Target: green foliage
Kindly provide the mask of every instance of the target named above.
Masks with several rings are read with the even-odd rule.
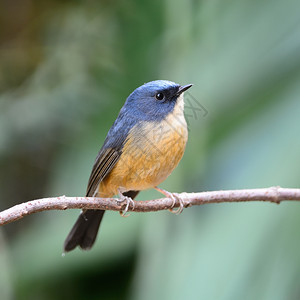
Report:
[[[189,125],[189,142],[182,162],[162,186],[170,191],[193,191],[265,187],[270,186],[299,187],[300,169],[300,118],[300,51],[299,4],[294,0],[236,1],[132,1],[121,2],[71,1],[27,2],[15,12],[7,2],[0,5],[0,158],[0,210],[30,199],[58,195],[84,195],[88,178],[95,156],[125,99],[132,90],[145,82],[156,79],[168,79],[182,84],[193,83],[190,95],[186,95],[186,112]],[[77,250],[62,257],[62,243],[79,212],[73,211],[40,213],[4,227],[0,233],[0,281],[1,299],[218,299],[297,300],[300,296],[299,280],[300,272],[300,208],[298,203],[283,203],[279,206],[264,203],[210,205],[186,209],[178,218],[167,212],[144,214],[133,214],[128,218],[120,218],[117,213],[107,212],[95,248],[85,253]],[[140,200],[158,197],[155,191],[145,191],[139,196]],[[203,108],[209,112],[205,117]]]

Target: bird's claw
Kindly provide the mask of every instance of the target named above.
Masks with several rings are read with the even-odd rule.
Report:
[[[170,211],[170,212],[175,214],[177,215],[181,214],[184,208],[184,205],[183,200],[174,193],[175,194],[170,193],[169,198],[171,198],[173,201],[172,208],[168,210]],[[179,205],[178,209],[174,210],[173,208],[176,202],[176,198],[178,200],[179,204]]]
[[[163,194],[167,197],[169,198],[173,201],[171,209],[169,209],[170,212],[175,214],[178,215],[182,213],[184,206],[183,200],[175,193],[171,193],[167,191],[157,187],[155,187],[156,190]],[[175,210],[173,209],[176,203],[176,199],[177,201],[178,199],[179,205],[178,209]]]
[[[124,194],[119,194],[120,198],[115,200],[117,201],[119,205],[125,202],[126,202],[126,206],[124,210],[125,211],[120,211],[120,215],[123,217],[127,217],[131,215],[129,214],[127,214],[129,206],[130,206],[131,203],[132,207],[132,210],[134,210],[134,202],[130,197],[126,196],[122,195]]]

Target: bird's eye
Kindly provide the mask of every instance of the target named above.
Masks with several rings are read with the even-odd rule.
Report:
[[[164,94],[162,93],[157,93],[155,96],[157,100],[163,100],[164,98]]]

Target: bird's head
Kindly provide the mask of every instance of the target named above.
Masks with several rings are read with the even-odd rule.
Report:
[[[183,114],[183,92],[190,88],[192,84],[182,86],[173,82],[165,80],[156,80],[144,84],[136,89],[130,94],[125,103],[124,108],[132,113],[137,115],[139,119],[147,120],[152,121],[158,121],[163,119],[170,113],[174,111],[176,104],[181,106]]]

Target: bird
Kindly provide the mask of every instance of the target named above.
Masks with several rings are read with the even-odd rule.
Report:
[[[174,204],[176,200],[173,194],[158,187],[172,172],[176,168],[184,153],[188,137],[188,131],[184,113],[184,102],[183,93],[190,88],[193,84],[182,85],[166,80],[155,80],[144,84],[137,88],[129,95],[119,113],[117,118],[108,132],[102,147],[97,156],[90,175],[85,196],[110,198],[114,196],[119,196],[118,201],[127,201],[126,210],[140,191],[153,188],[172,199]],[[64,243],[64,252],[68,252],[78,247],[84,250],[89,250],[94,245],[105,210],[82,210]],[[182,211],[183,205],[179,198],[180,206],[178,213]]]

